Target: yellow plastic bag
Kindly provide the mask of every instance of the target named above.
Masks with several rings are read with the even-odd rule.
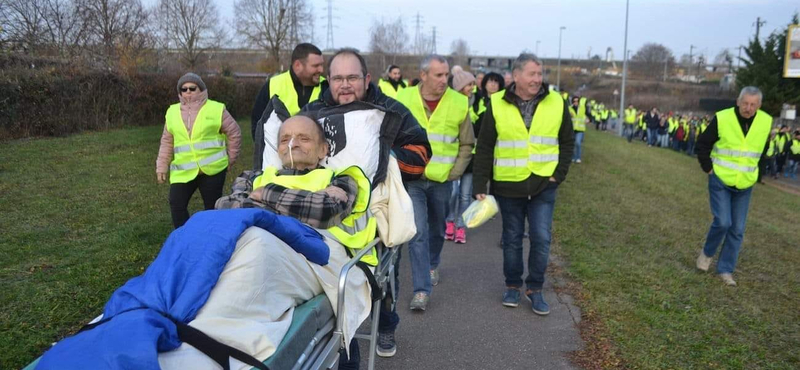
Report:
[[[499,207],[495,198],[491,195],[487,195],[484,200],[481,201],[477,200],[473,201],[468,208],[464,211],[462,216],[464,220],[465,224],[468,228],[475,228],[485,223],[497,214],[499,210]]]

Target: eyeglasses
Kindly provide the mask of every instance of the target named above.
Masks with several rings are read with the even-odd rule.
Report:
[[[195,86],[193,87],[189,87],[181,88],[180,90],[181,92],[185,92],[189,91],[194,92],[199,88]]]
[[[333,82],[337,84],[341,84],[342,83],[346,80],[349,84],[353,84],[365,77],[358,75],[352,75],[344,76],[336,75],[338,76],[333,76],[329,79]]]

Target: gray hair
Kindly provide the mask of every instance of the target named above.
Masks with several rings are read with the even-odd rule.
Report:
[[[514,62],[512,67],[512,71],[515,70],[522,70],[525,65],[529,62],[532,62],[542,67],[542,62],[539,57],[532,53],[527,53],[523,52],[518,56]]]
[[[440,63],[447,64],[449,65],[447,60],[443,56],[435,54],[431,54],[422,59],[420,63],[420,70],[427,73],[429,71],[430,67],[430,63],[435,60],[436,61]]]
[[[742,99],[745,95],[756,96],[758,97],[759,102],[761,102],[763,98],[763,94],[762,94],[761,90],[754,86],[747,86],[743,88],[742,89],[738,97],[737,101],[741,101]]]

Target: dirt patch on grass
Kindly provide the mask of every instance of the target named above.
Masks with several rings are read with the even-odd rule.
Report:
[[[564,267],[565,263],[559,256],[551,255],[551,262],[548,267],[549,273],[560,283],[554,284],[554,289],[559,295],[564,294],[570,295],[581,309],[580,320],[576,321],[584,345],[582,349],[569,353],[568,357],[572,363],[581,368],[589,370],[610,369],[627,369],[620,357],[617,349],[608,336],[608,332],[599,316],[593,310],[585,309],[588,298],[580,283],[573,281]]]

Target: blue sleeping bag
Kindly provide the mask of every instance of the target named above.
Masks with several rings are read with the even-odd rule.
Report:
[[[189,323],[205,303],[234,250],[240,235],[247,227],[255,226],[265,229],[285,242],[312,262],[322,265],[327,264],[330,252],[321,235],[311,228],[292,218],[257,209],[234,209],[198,212],[182,227],[172,232],[154,261],[141,276],[133,278],[114,292],[104,308],[103,323],[62,340],[44,354],[35,369],[159,369],[157,353],[173,350],[181,345],[174,322]]]

